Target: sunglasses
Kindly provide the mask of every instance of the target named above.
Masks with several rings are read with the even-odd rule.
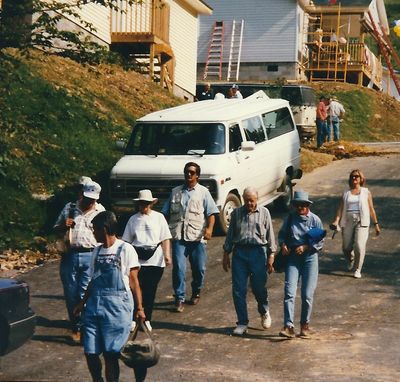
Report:
[[[360,175],[351,175],[350,177],[353,179],[361,178],[360,177]]]
[[[185,171],[184,174],[187,175],[191,175],[192,176],[197,174],[195,173],[197,172],[193,171],[187,170],[189,171]]]

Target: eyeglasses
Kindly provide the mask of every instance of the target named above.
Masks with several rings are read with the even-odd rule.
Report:
[[[188,170],[183,173],[186,175],[192,175],[190,176],[195,175],[196,175],[196,171],[194,171]]]

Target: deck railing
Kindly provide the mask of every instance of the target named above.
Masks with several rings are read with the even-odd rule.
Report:
[[[328,69],[331,70],[345,71],[350,70],[354,67],[359,67],[360,71],[363,70],[367,71],[377,79],[382,77],[382,66],[380,60],[371,52],[366,44],[362,43],[348,43],[326,42],[314,42],[308,44],[310,52],[309,69],[313,70],[317,69],[324,70]]]
[[[129,5],[127,1],[123,0],[119,0],[117,5],[120,9],[111,11],[111,34],[120,34],[147,35],[151,35],[162,40],[164,42],[169,43],[169,5],[161,0],[144,0],[140,2]]]

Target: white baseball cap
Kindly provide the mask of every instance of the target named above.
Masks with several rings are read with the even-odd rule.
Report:
[[[101,186],[97,183],[93,181],[86,183],[83,186],[83,196],[91,199],[95,199],[95,200],[99,199],[101,190]]]

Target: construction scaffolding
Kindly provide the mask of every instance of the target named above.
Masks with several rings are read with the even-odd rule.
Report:
[[[306,9],[303,22],[304,30],[301,64],[310,82],[317,81],[347,82],[382,90],[382,65],[379,57],[374,55],[365,42],[366,32],[373,34],[366,29],[363,23],[366,11],[351,7],[342,7],[340,3],[338,5],[328,6],[310,7]]]

